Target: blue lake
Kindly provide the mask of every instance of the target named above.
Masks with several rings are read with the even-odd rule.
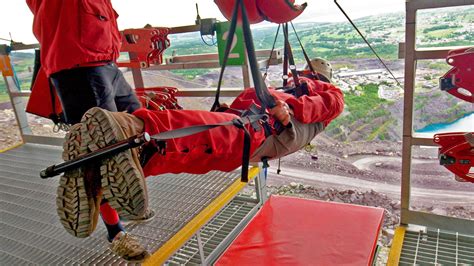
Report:
[[[434,133],[457,132],[473,132],[474,130],[474,112],[472,112],[453,122],[449,123],[438,123],[429,125],[421,129],[416,131],[416,133]]]

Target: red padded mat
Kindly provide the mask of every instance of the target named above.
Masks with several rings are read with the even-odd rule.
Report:
[[[254,218],[218,260],[215,265],[369,265],[374,254],[380,228],[382,224],[384,210],[380,208],[369,207],[280,196],[271,196]]]

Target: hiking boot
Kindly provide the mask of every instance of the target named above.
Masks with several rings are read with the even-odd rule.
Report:
[[[148,197],[143,172],[139,162],[137,151],[136,149],[132,149],[120,153],[109,158],[103,159],[100,169],[100,173],[102,177],[102,182],[103,196],[116,211],[123,217],[130,216],[143,216],[148,208]],[[81,130],[82,144],[88,152],[94,151],[143,132],[143,122],[138,118],[132,115],[121,112],[110,112],[97,107],[93,107],[84,114],[81,123],[82,125]]]
[[[60,177],[56,200],[57,212],[61,223],[69,234],[81,238],[87,237],[96,229],[99,212],[99,204],[92,195],[88,180],[85,178],[86,172],[91,173],[86,167],[83,167],[67,171]],[[64,144],[62,158],[66,161],[71,160],[84,153],[81,149],[81,141],[80,124],[74,124],[66,135]],[[98,195],[99,199],[102,195]]]
[[[142,223],[146,223],[152,220],[155,216],[155,211],[151,209],[147,209],[144,215],[142,216],[130,216],[120,217],[120,219],[123,225],[134,224]]]
[[[148,252],[139,242],[135,237],[127,233],[122,231],[117,234],[110,245],[110,249],[111,249],[113,253],[128,261],[133,262],[140,262],[150,256]]]

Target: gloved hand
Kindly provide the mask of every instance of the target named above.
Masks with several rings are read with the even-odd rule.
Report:
[[[290,121],[290,115],[292,111],[286,102],[282,101],[283,100],[279,100],[276,102],[276,106],[270,109],[269,113],[284,126],[288,125]]]

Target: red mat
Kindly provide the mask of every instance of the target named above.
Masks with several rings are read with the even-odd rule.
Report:
[[[371,263],[374,255],[379,232],[382,224],[384,210],[380,208],[368,207],[354,205],[278,196],[271,196],[258,213],[219,259],[215,265],[367,265]]]

